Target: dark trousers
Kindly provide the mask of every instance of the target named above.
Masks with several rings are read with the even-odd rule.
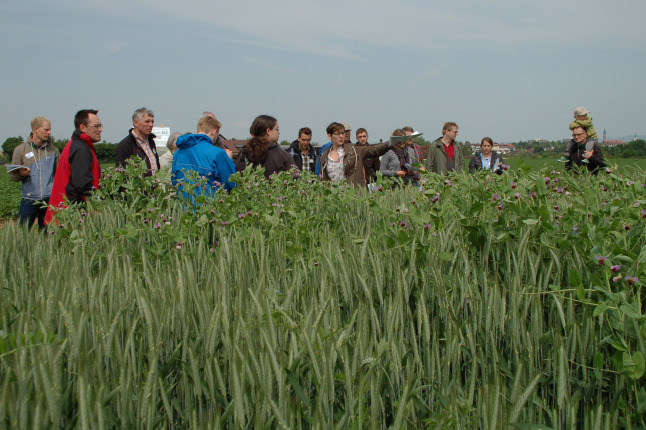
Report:
[[[23,198],[21,201],[19,210],[20,222],[21,225],[27,223],[29,228],[31,228],[37,218],[38,220],[38,225],[40,230],[44,230],[46,227],[44,222],[47,209],[48,200],[31,200]]]

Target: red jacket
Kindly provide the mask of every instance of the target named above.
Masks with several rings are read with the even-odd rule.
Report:
[[[87,135],[76,130],[62,152],[60,158],[54,179],[48,210],[45,219],[45,224],[50,224],[56,212],[66,206],[65,197],[71,203],[83,203],[92,190],[99,187],[100,167],[91,139]]]

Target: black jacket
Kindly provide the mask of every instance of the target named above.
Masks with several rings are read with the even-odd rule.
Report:
[[[261,163],[265,168],[264,176],[268,178],[274,173],[288,170],[295,166],[295,164],[292,158],[287,152],[283,150],[276,144],[270,144],[268,147],[267,157]],[[238,154],[235,161],[236,171],[242,171],[251,163],[248,157],[248,149],[246,145]]]
[[[469,164],[469,173],[473,173],[477,170],[482,170],[482,166],[481,151],[477,151],[472,157]],[[491,154],[490,170],[493,170],[497,160],[498,164],[498,169],[493,173],[502,174],[502,165],[504,161],[501,155],[499,155],[496,151],[492,151]]]
[[[302,152],[298,140],[294,140],[286,152],[291,155],[297,168],[302,171],[303,169],[303,159]],[[308,153],[309,157],[309,173],[315,174],[316,161],[318,157],[318,153],[314,147],[310,143],[309,145]]]
[[[595,175],[597,174],[599,169],[607,166],[603,153],[596,141],[594,141],[593,151],[593,155],[588,159],[589,163],[582,163],[583,158],[583,154],[585,151],[585,147],[586,141],[579,145],[578,145],[571,139],[571,143],[573,146],[571,153],[570,151],[569,160],[565,166],[566,170],[571,170],[575,164],[578,167],[585,165],[588,171]]]
[[[132,134],[132,127],[126,137],[118,144],[116,152],[116,166],[124,168],[126,167],[126,160],[135,155],[147,162],[148,170],[145,176],[150,176],[152,174],[150,161],[143,150],[138,146],[135,138]],[[155,135],[151,133],[148,137],[148,143],[155,157],[155,160],[158,171],[160,167],[159,158],[154,140]]]

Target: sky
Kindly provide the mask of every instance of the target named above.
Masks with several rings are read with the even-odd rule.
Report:
[[[394,129],[410,125],[428,140],[437,139],[446,120],[459,124],[459,140],[474,142],[488,136],[499,142],[539,139],[557,140],[568,137],[574,108],[584,106],[590,111],[599,137],[605,128],[609,137],[646,134],[646,25],[646,0],[540,0],[439,1],[431,0],[288,0],[268,1],[146,0],[2,0],[0,7],[0,143],[10,136],[28,136],[32,117],[43,115],[52,120],[52,133],[57,139],[70,138],[75,111],[85,108],[98,108],[105,140],[116,143],[128,134],[133,111],[143,106],[154,110],[156,125],[170,127],[172,131],[193,132],[202,111],[213,111],[223,124],[221,134],[229,138],[247,139],[250,125],[257,115],[266,114],[278,118],[282,140],[296,140],[299,127],[308,126],[313,130],[313,142],[328,142],[325,128],[333,121],[350,123],[353,133],[360,127],[367,128],[372,143],[388,137]]]

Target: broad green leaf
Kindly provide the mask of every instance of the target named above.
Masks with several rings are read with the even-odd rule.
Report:
[[[576,268],[572,268],[570,271],[569,280],[570,278],[570,284],[575,287],[582,284],[582,278],[580,273]]]
[[[537,219],[529,218],[531,219],[526,219],[522,221],[524,223],[528,225],[534,225],[538,223],[540,221]]]
[[[605,302],[598,305],[597,305],[593,313],[593,317],[597,317],[608,309],[608,305]]]
[[[438,259],[442,261],[451,262],[454,260],[454,257],[452,253],[444,252],[440,252],[438,255]]]
[[[623,305],[620,306],[620,310],[626,315],[631,318],[636,319],[642,319],[646,318],[646,315],[642,315],[641,312],[639,303],[635,302],[634,303]]]

